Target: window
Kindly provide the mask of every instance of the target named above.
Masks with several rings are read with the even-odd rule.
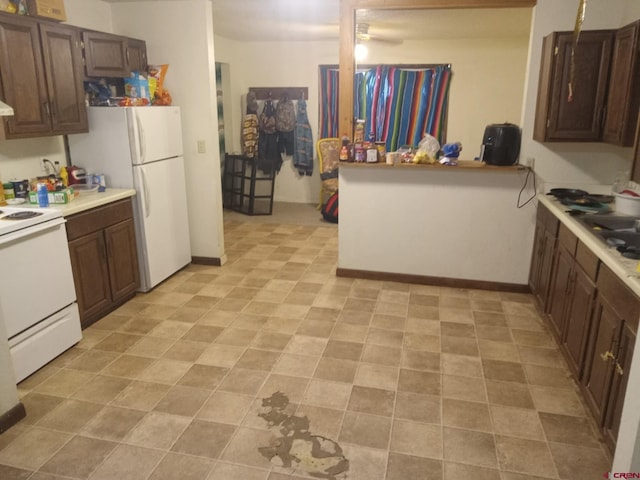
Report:
[[[365,119],[365,136],[373,136],[376,141],[384,141],[388,151],[394,151],[402,145],[417,145],[425,133],[434,136],[442,144],[446,139],[446,127],[449,87],[452,75],[450,65],[405,66],[399,65],[380,65],[361,69],[356,72],[354,83],[354,118]],[[334,66],[320,66],[320,138],[337,137],[343,133],[338,131],[338,68]]]

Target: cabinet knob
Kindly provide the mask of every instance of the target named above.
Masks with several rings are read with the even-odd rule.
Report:
[[[610,351],[605,352],[607,353],[601,354],[600,355],[601,359],[604,361],[608,361],[614,359],[614,356],[612,352]]]

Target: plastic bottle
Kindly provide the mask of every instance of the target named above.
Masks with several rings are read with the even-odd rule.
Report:
[[[43,183],[38,183],[37,186],[37,195],[38,203],[39,207],[48,207],[49,205],[49,200],[48,193],[47,184]]]
[[[342,138],[342,146],[339,155],[339,160],[342,161],[349,161],[349,139],[347,135],[345,134]]]
[[[67,188],[69,184],[68,179],[69,181],[68,173],[66,167],[62,166],[60,169],[59,175],[66,189],[66,186]]]

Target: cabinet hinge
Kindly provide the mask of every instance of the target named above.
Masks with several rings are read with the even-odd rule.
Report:
[[[546,126],[548,129],[550,126],[550,119],[547,119]]]
[[[554,51],[554,55],[558,55],[559,51],[559,50],[558,46],[555,46]]]

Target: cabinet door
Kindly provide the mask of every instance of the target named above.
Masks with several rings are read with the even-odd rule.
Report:
[[[100,313],[106,309],[111,303],[111,292],[103,232],[99,231],[81,237],[69,242],[69,249],[81,321],[83,328],[87,326],[98,318]]]
[[[139,284],[139,276],[134,226],[133,220],[127,220],[106,228],[104,232],[107,246],[109,271],[110,283],[113,301],[116,302],[136,291]]]
[[[61,25],[41,24],[40,29],[51,112],[52,126],[53,133],[59,134],[87,132],[88,128],[87,114],[84,98],[81,43],[79,30],[75,28]]]
[[[0,132],[6,138],[18,138],[49,134],[51,130],[49,107],[38,27],[38,23],[30,18],[15,15],[13,16],[2,16],[0,23],[0,82],[2,86],[1,99],[14,108],[14,116],[1,118],[4,125],[4,132]]]
[[[129,72],[127,58],[127,38],[125,37],[99,32],[89,32],[85,31],[82,35],[85,52],[85,62],[86,76],[91,77],[129,77]]]
[[[638,43],[638,31],[640,23],[636,22],[616,31],[614,43],[610,78],[607,99],[606,117],[603,132],[603,141],[623,146],[632,146],[634,142],[636,123],[638,119],[638,110],[640,103],[640,89],[637,84],[638,75],[640,70]]]
[[[544,247],[544,226],[541,222],[537,222],[535,232],[531,263],[529,277],[529,284],[531,292],[539,299],[540,281],[540,274],[542,262],[542,258]]]
[[[534,139],[540,141],[600,141],[602,137],[602,126],[604,106],[608,84],[609,70],[614,31],[582,31],[575,52],[573,65],[572,62],[573,32],[557,32],[546,38],[543,47],[543,61],[540,76],[538,100],[534,130]],[[572,66],[574,71],[574,83],[570,85]]]
[[[546,313],[548,310],[548,298],[551,284],[553,263],[555,248],[556,238],[554,233],[547,230],[544,234],[545,238],[543,248],[541,260],[540,281],[540,301]]]
[[[574,262],[573,256],[564,248],[559,245],[555,258],[555,262],[553,270],[553,278],[551,284],[549,298],[549,317],[557,335],[560,337],[564,329],[565,315],[569,301],[569,288],[572,277]]]
[[[127,42],[127,51],[128,67],[130,72],[137,71],[144,74],[147,70],[147,64],[146,43],[142,40],[140,40],[129,38]]]
[[[634,149],[634,153],[632,166],[631,173],[631,180],[637,183],[640,183],[640,121],[638,121],[636,135],[636,143]]]
[[[624,401],[633,352],[635,345],[636,335],[629,327],[626,323],[622,329],[619,347],[616,355],[615,364],[615,371],[611,387],[606,415],[604,425],[605,440],[609,445],[613,451],[617,440]]]
[[[600,296],[597,300],[593,322],[593,330],[585,373],[583,380],[587,403],[601,425],[606,407],[615,363],[614,356],[618,345],[619,329],[621,321],[607,301]]]
[[[576,377],[580,380],[584,364],[584,356],[591,319],[596,289],[595,283],[586,275],[580,267],[575,266],[572,281],[572,288],[567,314],[565,318],[565,325],[562,345],[566,352],[569,366]]]

